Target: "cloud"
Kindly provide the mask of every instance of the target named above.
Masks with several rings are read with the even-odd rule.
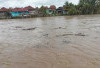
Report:
[[[36,6],[40,7],[41,5],[45,5],[49,6],[52,5],[61,6],[67,1],[71,2],[75,4],[77,4],[79,0],[0,0],[0,7],[8,7],[6,8],[11,7],[24,7],[30,5],[34,7],[38,7]]]

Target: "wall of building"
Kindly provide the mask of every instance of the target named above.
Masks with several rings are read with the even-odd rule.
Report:
[[[5,18],[6,17],[5,12],[0,12],[0,18]]]
[[[15,17],[26,14],[30,14],[29,13],[28,11],[23,11],[19,12],[17,11],[14,11],[10,12],[13,18],[14,17]]]
[[[52,10],[48,9],[46,11],[47,14],[52,14],[54,12]]]

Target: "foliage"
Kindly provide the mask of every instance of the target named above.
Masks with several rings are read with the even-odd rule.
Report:
[[[12,16],[11,15],[10,12],[5,12],[5,16],[8,18]]]
[[[68,13],[69,15],[82,14],[95,14],[100,13],[100,0],[80,0],[78,5],[75,5],[71,3],[67,2],[65,3],[63,7],[69,10]]]
[[[43,14],[43,16],[44,16],[48,15],[46,13],[46,7],[42,6],[41,6],[39,10],[39,12]]]

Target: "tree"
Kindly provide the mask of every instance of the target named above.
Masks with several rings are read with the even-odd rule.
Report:
[[[100,4],[100,0],[80,0],[79,4],[78,4],[78,7],[80,12],[81,11],[81,13],[80,14],[94,14],[98,12],[98,9],[100,9],[99,7],[97,7],[98,4]],[[97,9],[98,8],[98,9]]]
[[[79,12],[76,7],[77,7],[77,6],[71,3],[70,3],[67,1],[63,6],[64,9],[68,9],[68,14],[71,15],[75,15],[79,13]]]
[[[40,11],[43,15],[44,16],[48,15],[46,13],[46,11],[47,7],[43,6],[41,6],[39,10],[39,13]]]

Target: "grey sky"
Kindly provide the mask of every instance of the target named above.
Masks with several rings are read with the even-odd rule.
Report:
[[[71,2],[75,4],[79,4],[78,3],[79,0],[0,0],[0,7],[8,7],[6,8],[11,7],[24,7],[30,5],[34,7],[38,7],[36,6],[40,7],[41,5],[45,5],[49,6],[52,5],[61,6],[67,1]]]

